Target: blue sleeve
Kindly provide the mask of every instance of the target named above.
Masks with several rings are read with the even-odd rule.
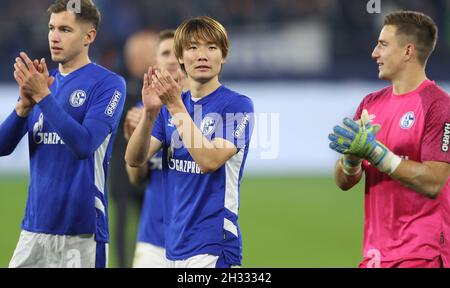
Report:
[[[138,101],[134,107],[139,108],[144,108],[143,102],[141,101],[139,101],[139,103]]]
[[[100,85],[94,90],[95,98],[88,111],[84,119],[95,119],[105,123],[110,127],[111,131],[116,131],[120,121],[126,97],[126,85],[124,79],[115,75],[110,75],[100,83]]]
[[[164,115],[163,115],[165,107],[163,106],[161,109],[160,113],[158,115],[157,119],[156,119],[153,127],[152,136],[156,138],[162,142],[164,146],[165,141],[164,124],[163,126],[164,120]]]
[[[211,139],[218,138],[222,138],[234,144],[238,150],[249,146],[254,124],[254,109],[252,100],[245,96],[239,95],[234,97],[233,101],[225,107],[217,124],[215,133],[213,133]],[[222,130],[219,130],[221,126]]]
[[[28,118],[23,118],[18,116],[15,109],[8,117],[0,126],[0,156],[5,156],[11,154],[14,150],[20,141],[26,133],[28,129]]]
[[[46,118],[47,121],[51,124],[70,150],[80,159],[86,159],[92,155],[104,141],[108,135],[115,132],[119,123],[123,108],[126,94],[124,81],[103,81],[94,94],[94,98],[87,112],[82,125],[74,119],[57,103],[52,95],[48,96],[40,102],[38,104]]]

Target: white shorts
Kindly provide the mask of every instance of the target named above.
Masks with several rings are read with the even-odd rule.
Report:
[[[133,263],[133,268],[166,268],[168,264],[165,254],[165,249],[161,247],[148,243],[142,242],[137,242]]]
[[[207,254],[200,254],[202,255],[197,255],[189,258],[185,260],[176,260],[174,261],[168,260],[168,268],[240,268],[240,266],[233,266],[226,263],[224,258],[222,255],[221,257],[213,255]]]
[[[23,230],[20,235],[19,241],[9,264],[9,268],[107,268],[108,244],[94,241],[94,235],[78,235],[74,236],[62,235],[54,235],[29,232]]]

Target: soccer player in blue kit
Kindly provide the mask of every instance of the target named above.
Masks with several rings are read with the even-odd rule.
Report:
[[[137,241],[133,263],[133,268],[162,268],[166,267],[166,262],[164,238],[163,200],[164,196],[162,184],[162,151],[160,150],[144,165],[140,167],[131,167],[126,164],[126,168],[130,182],[134,185],[139,185],[146,182],[145,196],[140,218]],[[177,82],[184,90],[186,85],[185,77],[180,70],[180,66],[174,52],[174,30],[164,30],[159,33],[158,43],[156,50],[156,63],[158,68],[166,70],[177,79]],[[137,106],[128,111],[124,124],[125,139],[129,140],[132,133],[138,124],[142,116],[143,104],[140,100]]]
[[[213,19],[204,16],[187,20],[177,28],[174,43],[175,54],[182,68],[186,72],[189,90],[184,93],[169,72],[150,68],[144,76],[143,100],[144,104],[143,116],[132,135],[128,144],[125,159],[130,166],[141,166],[161,148],[163,148],[163,171],[165,244],[168,268],[225,268],[241,265],[242,255],[242,245],[241,234],[238,223],[239,197],[240,185],[247,156],[253,124],[253,103],[249,98],[227,88],[219,82],[219,76],[228,52],[229,42],[226,30],[222,25]]]
[[[48,37],[52,60],[59,64],[59,68],[49,73],[46,66],[45,60],[33,61],[23,52],[16,59],[14,76],[19,85],[20,98],[15,109],[0,127],[0,155],[7,155],[11,153],[24,135],[28,132],[28,137],[30,160],[30,182],[26,209],[19,241],[9,265],[11,267],[107,267],[108,241],[109,240],[107,198],[105,183],[112,145],[124,104],[126,93],[125,83],[123,78],[90,61],[88,54],[89,48],[96,36],[101,16],[95,5],[89,0],[81,0],[81,10],[76,13],[68,8],[69,0],[58,0],[48,8],[50,16]]]

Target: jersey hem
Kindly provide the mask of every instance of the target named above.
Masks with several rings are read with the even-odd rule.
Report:
[[[190,253],[177,256],[171,255],[170,256],[169,250],[168,252],[166,248],[166,256],[168,260],[173,261],[183,261],[195,256],[205,254],[207,254],[220,257],[226,253],[221,249],[202,249],[195,252]],[[240,262],[228,263],[226,264],[242,266]]]
[[[43,229],[39,229],[27,227],[23,225],[21,227],[22,230],[33,233],[37,233],[51,235],[69,236],[88,235],[92,235],[96,236],[94,237],[96,242],[109,243],[109,238],[107,239],[98,237],[95,232],[90,231],[76,232],[72,233],[60,231],[54,231]]]
[[[424,259],[429,260],[433,259],[438,256],[441,256],[442,258],[442,253],[435,251],[435,253],[431,254],[424,254],[426,253],[420,254],[411,254],[406,256],[398,257],[381,257],[382,260],[380,261],[381,263],[397,261],[402,261],[418,259]],[[362,261],[368,260],[372,260],[372,258],[363,257],[363,259]]]

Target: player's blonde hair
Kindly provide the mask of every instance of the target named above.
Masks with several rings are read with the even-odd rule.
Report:
[[[213,43],[221,49],[223,58],[227,57],[230,44],[227,32],[223,25],[217,21],[207,16],[196,17],[191,18],[182,23],[175,31],[174,44],[175,55],[177,59],[181,59],[183,55],[183,50],[187,48],[193,40],[201,40]],[[184,65],[180,64],[183,71],[185,71]]]

